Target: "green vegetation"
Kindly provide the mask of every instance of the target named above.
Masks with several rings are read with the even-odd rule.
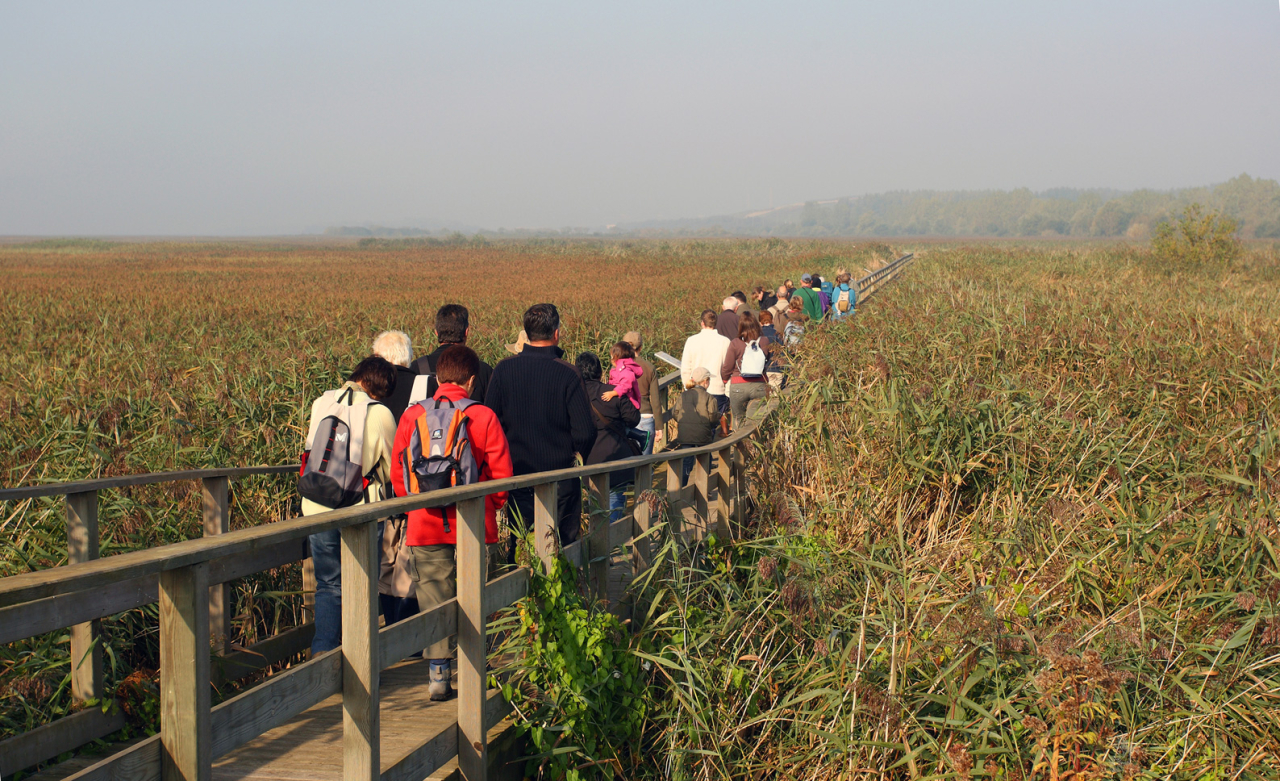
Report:
[[[1214,265],[1229,265],[1241,256],[1242,250],[1240,243],[1235,237],[1239,222],[1216,211],[1205,213],[1200,204],[1191,204],[1179,219],[1160,223],[1152,240],[1152,250],[1161,259],[1173,265],[1183,267],[1190,271]]]

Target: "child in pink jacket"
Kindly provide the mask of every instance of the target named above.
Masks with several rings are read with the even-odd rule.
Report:
[[[638,381],[645,371],[635,360],[635,352],[631,344],[625,341],[619,341],[609,350],[612,364],[607,381],[614,386],[614,390],[603,393],[601,399],[608,402],[622,395],[639,410],[641,405],[640,390]],[[636,441],[642,452],[647,449],[650,435],[647,431],[636,428],[627,430],[627,436]]]
[[[607,381],[615,389],[602,395],[602,400],[609,401],[619,396],[625,396],[638,410],[641,404],[638,380],[643,373],[643,368],[636,363],[634,349],[628,342],[619,341],[609,350],[612,364]]]

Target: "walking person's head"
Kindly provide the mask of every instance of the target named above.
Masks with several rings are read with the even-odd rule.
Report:
[[[554,346],[560,341],[560,320],[558,310],[554,304],[546,303],[539,303],[528,308],[525,312],[523,318],[523,325],[530,345],[537,347]]]
[[[745,305],[748,301],[746,295],[741,291],[736,291],[731,294],[733,298],[737,299],[740,305]]]
[[[439,384],[453,384],[463,388],[469,396],[473,389],[475,378],[479,371],[480,362],[477,354],[469,347],[459,344],[455,344],[446,348],[436,360],[436,374]]]
[[[615,364],[624,359],[635,359],[635,350],[630,343],[624,340],[616,343],[610,348],[610,355],[611,361]]]
[[[708,329],[715,330],[716,328],[717,315],[713,310],[705,309],[700,316],[700,321],[702,329]]]
[[[728,296],[722,302],[722,311],[735,311],[741,303],[735,296]]]
[[[578,355],[575,361],[575,365],[584,381],[600,381],[603,375],[603,371],[601,362],[598,356],[591,352],[583,352]]]
[[[847,272],[842,272],[837,275],[836,280],[837,284],[849,284],[851,281],[851,275]]]
[[[762,327],[772,325],[773,323],[773,313],[768,310],[764,310],[759,313],[758,321]]]
[[[801,278],[801,283],[802,287],[812,287],[812,274],[804,273]]]
[[[446,304],[437,311],[435,323],[435,332],[439,344],[466,344],[469,334],[469,312],[467,308],[459,304]]]
[[[776,295],[779,300],[785,301],[789,299],[790,289],[790,281],[787,281],[787,283],[779,286],[776,292]]]
[[[820,275],[816,273],[811,274],[811,287],[815,289],[819,289],[822,284],[822,279]]]
[[[760,323],[753,318],[743,318],[739,321],[738,330],[738,337],[744,342],[750,342],[760,338],[762,333]]]
[[[642,335],[637,331],[629,331],[624,335],[623,340],[631,345],[631,346],[637,355],[642,347]]]
[[[697,386],[705,388],[709,386],[711,376],[709,370],[705,367],[700,366],[693,369],[690,376],[690,388]]]
[[[379,357],[396,366],[408,367],[413,360],[412,344],[409,336],[401,331],[393,330],[379,333],[375,338],[372,345],[372,354]]]
[[[804,300],[799,296],[791,296],[788,307],[789,311],[798,312],[803,310],[804,304]]]
[[[760,285],[756,285],[753,289],[752,297],[757,303],[762,302],[766,294],[764,287]]]
[[[375,355],[367,357],[360,362],[348,377],[348,381],[357,385],[374,400],[381,400],[390,396],[396,386],[396,372],[394,366],[384,358]]]

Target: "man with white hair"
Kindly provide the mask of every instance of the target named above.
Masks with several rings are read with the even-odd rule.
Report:
[[[731,342],[716,330],[717,316],[713,310],[708,309],[703,311],[700,317],[701,332],[686,339],[682,355],[681,366],[682,383],[687,387],[693,384],[693,371],[700,366],[708,370],[709,376],[707,391],[715,400],[721,413],[729,410],[729,401],[720,371]]]
[[[718,333],[731,341],[737,337],[739,317],[737,311],[743,302],[736,297],[731,295],[722,301],[722,310],[716,319],[716,329]]]
[[[782,323],[782,318],[789,308],[790,298],[790,291],[785,284],[779,286],[776,292],[777,299],[774,305],[768,308],[773,313],[773,317],[776,323]]]
[[[412,388],[418,373],[410,367],[414,359],[411,339],[406,333],[396,330],[380,332],[373,341],[372,353],[391,363],[396,368],[396,380],[394,389],[391,395],[382,401],[390,410],[397,421],[404,412],[408,405]]]

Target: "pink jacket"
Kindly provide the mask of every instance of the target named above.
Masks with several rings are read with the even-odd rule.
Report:
[[[641,403],[639,386],[637,381],[644,371],[633,359],[625,358],[614,363],[609,375],[608,382],[613,385],[617,394],[625,397],[639,410]]]

